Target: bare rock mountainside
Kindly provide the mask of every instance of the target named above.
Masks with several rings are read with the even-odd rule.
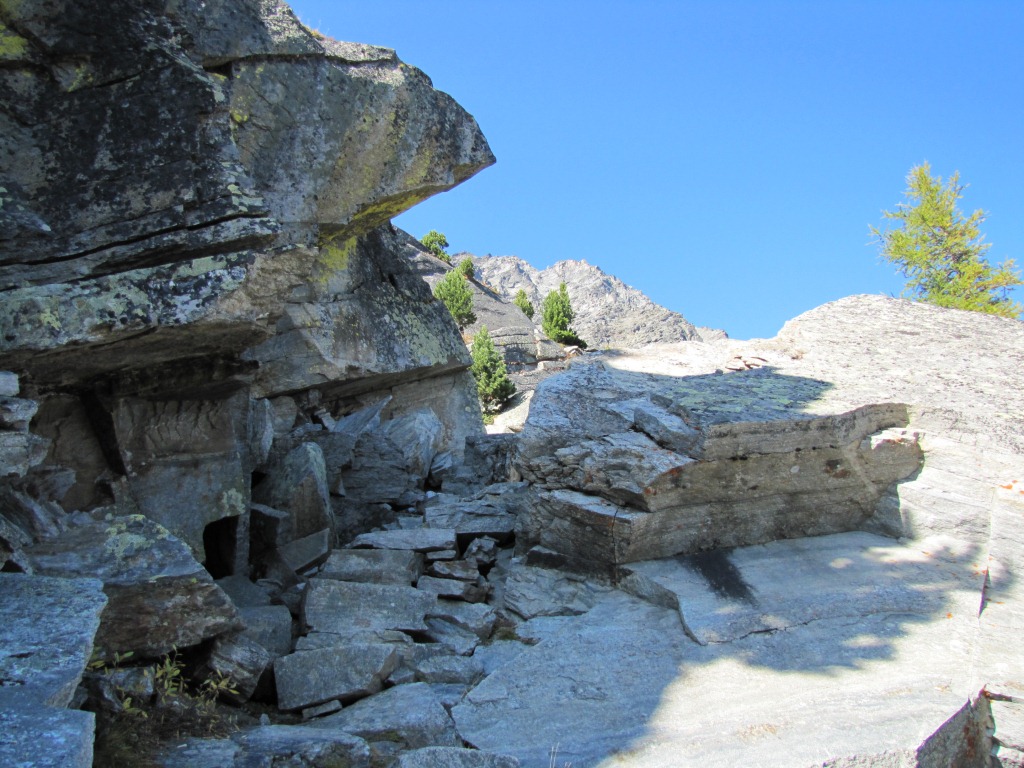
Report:
[[[593,348],[538,385],[522,433],[485,435],[463,337],[428,285],[444,269],[389,220],[413,204],[462,182],[495,161],[473,117],[387,48],[328,40],[304,27],[278,0],[0,1],[0,711],[0,766],[487,768],[719,766],[984,768],[1024,765],[1024,389],[1024,323],[866,295],[827,304],[788,323],[775,339],[740,342],[701,332],[586,264],[564,264],[542,279],[516,260],[477,259],[478,322],[502,328],[504,352],[526,365],[560,354],[500,298],[523,284],[535,303],[564,279]],[[488,264],[529,276],[529,284],[508,282]]]
[[[524,290],[536,309],[535,319],[539,326],[541,305],[545,296],[565,281],[576,317],[573,325],[578,334],[593,348],[631,348],[653,343],[669,343],[688,340],[711,340],[725,337],[724,331],[693,326],[681,315],[656,304],[642,293],[585,261],[568,260],[558,262],[545,270],[537,270],[520,258],[513,256],[474,257],[473,262],[479,279],[510,302],[520,289]]]

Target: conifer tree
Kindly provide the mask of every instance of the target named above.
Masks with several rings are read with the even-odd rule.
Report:
[[[444,234],[435,230],[431,230],[420,239],[421,244],[435,256],[450,265],[452,259],[446,250],[449,245],[449,242]]]
[[[985,211],[978,209],[966,219],[956,207],[966,185],[959,184],[959,173],[954,173],[943,186],[941,177],[931,177],[929,164],[925,162],[911,169],[907,177],[906,202],[899,204],[897,211],[883,211],[884,218],[897,222],[897,226],[883,231],[871,226],[872,233],[878,241],[882,257],[897,265],[908,281],[903,294],[938,306],[965,309],[1014,318],[1021,316],[1022,307],[1008,296],[1008,289],[1024,284],[1010,259],[993,268],[983,256],[992,245],[984,242],[978,226],[986,219]]]
[[[529,299],[524,289],[520,288],[517,292],[513,300],[514,304],[521,309],[528,318],[532,319],[535,313],[535,309],[532,303]]]
[[[433,290],[433,294],[445,304],[460,330],[476,321],[476,317],[473,308],[473,300],[472,293],[464,277],[456,270],[451,270],[436,285]]]
[[[471,371],[477,383],[477,390],[482,409],[485,414],[496,413],[506,401],[515,394],[516,386],[509,378],[503,357],[494,344],[485,325],[484,325],[474,337],[471,350],[472,362]]]
[[[550,292],[545,298],[542,307],[542,330],[550,339],[563,344],[576,345],[586,349],[586,344],[571,327],[572,322],[575,316],[568,295],[566,284],[562,282],[558,290]]]

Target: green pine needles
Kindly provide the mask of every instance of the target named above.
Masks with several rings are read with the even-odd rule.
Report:
[[[485,325],[484,325],[474,337],[471,350],[472,361],[471,372],[476,380],[478,397],[484,414],[497,413],[501,408],[516,392],[515,384],[509,379],[503,357],[494,344]]]
[[[517,292],[512,302],[521,309],[528,318],[532,319],[535,313],[535,309],[532,303],[529,299],[524,289],[520,288]]]
[[[569,298],[566,285],[563,281],[558,290],[550,292],[545,298],[542,305],[542,331],[552,340],[562,344],[578,346],[585,349],[587,345],[570,326],[575,316]]]
[[[420,239],[421,244],[435,256],[445,262],[451,265],[451,258],[446,250],[449,246],[449,242],[444,234],[435,230],[431,230]]]
[[[451,270],[434,286],[433,295],[445,304],[460,330],[476,321],[476,317],[473,308],[473,299],[472,292],[464,276],[458,270]]]
[[[954,173],[943,186],[942,177],[931,177],[929,164],[925,162],[911,169],[907,177],[906,202],[900,203],[896,211],[884,211],[882,216],[898,225],[883,231],[871,226],[871,232],[878,241],[882,257],[896,265],[908,281],[903,294],[939,306],[977,311],[1012,318],[1020,318],[1022,306],[1007,296],[1008,289],[1024,284],[1010,259],[994,267],[983,256],[992,245],[984,242],[979,227],[987,215],[980,208],[965,218],[956,205],[966,186],[959,183],[959,173]]]

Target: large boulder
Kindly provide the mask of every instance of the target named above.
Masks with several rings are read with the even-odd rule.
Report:
[[[239,614],[229,598],[195,559],[187,546],[161,526],[140,515],[88,521],[70,528],[59,536],[36,545],[28,551],[36,572],[43,575],[101,580],[108,602],[95,638],[98,657],[107,659],[130,651],[141,657],[155,657],[243,627]]]

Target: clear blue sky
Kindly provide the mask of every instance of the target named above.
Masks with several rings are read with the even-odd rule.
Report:
[[[499,163],[399,217],[395,223],[419,237],[432,228],[445,232],[454,252],[520,256],[540,269],[562,259],[586,259],[696,323],[726,329],[734,338],[771,337],[787,319],[830,300],[857,293],[899,293],[904,280],[878,258],[867,229],[901,201],[908,169],[926,159],[943,178],[958,170],[969,185],[962,210],[986,209],[990,261],[1024,260],[1024,8],[1022,0],[955,2],[746,1],[455,0],[295,0],[293,7],[304,22],[333,37],[394,47],[402,60],[423,70],[478,119]]]

